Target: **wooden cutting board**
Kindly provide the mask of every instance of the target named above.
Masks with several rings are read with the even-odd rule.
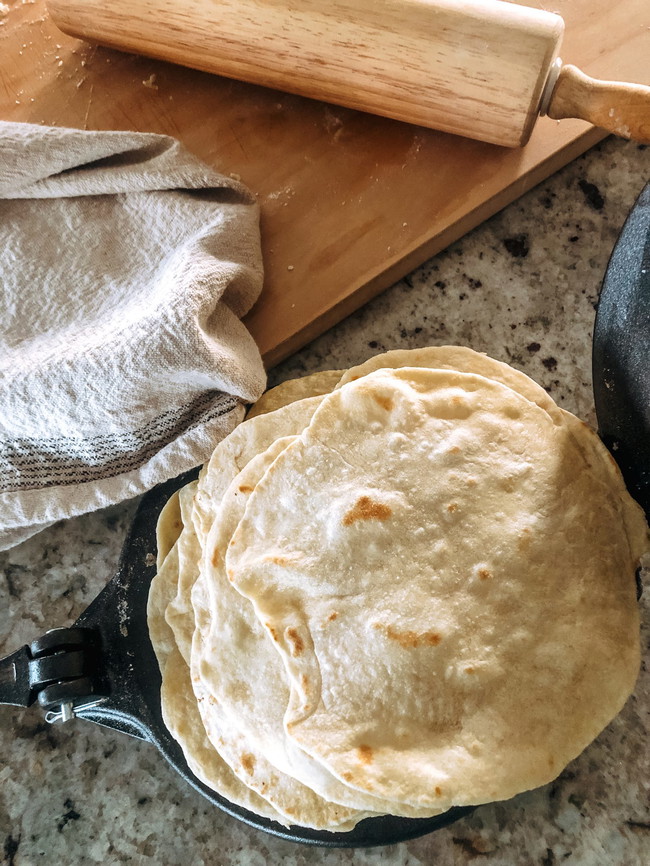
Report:
[[[605,136],[580,121],[540,120],[529,144],[521,150],[509,150],[252,86],[160,62],[90,45],[63,35],[49,20],[44,0],[5,0],[0,5],[0,118],[90,129],[126,129],[164,133],[180,138],[189,149],[220,171],[240,177],[257,196],[261,206],[263,246],[266,274],[264,293],[246,320],[269,366],[283,359]],[[561,57],[592,76],[650,84],[650,11],[647,0],[557,0],[552,9],[565,17],[566,31]]]

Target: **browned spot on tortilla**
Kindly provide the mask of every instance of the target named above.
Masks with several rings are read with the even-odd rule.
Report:
[[[278,637],[277,632],[273,626],[269,623],[266,623],[266,626],[273,640],[277,642],[278,641]]]
[[[235,573],[233,569],[228,569],[227,572],[228,580],[233,581],[235,577]]]
[[[181,520],[180,519],[176,519],[173,523],[173,527],[176,529],[181,529],[183,528],[183,524]]]
[[[440,787],[438,786],[437,785],[434,789],[436,796],[441,796],[442,792]]]
[[[241,759],[241,763],[243,768],[248,774],[252,774],[254,769],[255,763],[255,759],[253,755],[248,753],[242,755]]]
[[[447,511],[451,513],[452,513],[458,510],[458,504],[456,503],[450,503],[447,507]]]
[[[252,486],[248,485],[240,485],[239,488],[238,488],[240,492],[244,493],[248,493],[253,492],[254,488]]]
[[[376,519],[384,521],[391,515],[392,511],[389,506],[372,500],[367,496],[361,496],[352,508],[344,516],[343,521],[343,525],[348,526],[359,520]]]
[[[291,652],[293,656],[298,656],[304,649],[304,643],[301,637],[295,628],[289,628],[286,633],[288,638],[292,645]]]
[[[217,704],[217,700],[216,699],[213,695],[209,695],[208,698],[209,703],[213,705]]]
[[[333,611],[328,617],[328,621],[332,621],[336,619],[338,615],[339,614],[335,611]]]
[[[452,446],[449,450],[450,453],[459,453],[461,450],[459,446]]]
[[[221,559],[219,549],[215,547],[213,551],[211,559],[211,563],[213,567],[217,567]]]
[[[350,772],[346,772],[342,774],[342,775],[345,780],[349,782],[353,780],[353,774]]]
[[[264,561],[272,563],[281,566],[290,566],[292,563],[290,558],[276,555],[271,555],[264,557]]]
[[[394,628],[390,625],[387,626],[382,623],[375,622],[372,628],[384,630],[388,638],[394,640],[404,648],[416,648],[420,646],[435,646],[439,644],[442,639],[439,633],[433,632],[423,632],[419,633],[411,630],[401,631]]]
[[[376,394],[372,394],[373,398],[381,407],[387,411],[391,411],[393,409],[394,405],[393,401],[390,397]]]
[[[473,674],[474,672],[474,668],[472,667],[467,667],[464,669],[466,674]]]
[[[370,746],[365,744],[361,744],[357,749],[358,756],[361,763],[366,765],[372,762],[373,756],[373,750]]]
[[[483,568],[478,570],[478,575],[481,580],[485,580],[491,578],[492,576],[491,572],[486,568]]]
[[[471,487],[475,487],[477,485],[477,481],[474,477],[471,477],[467,478],[467,485]]]
[[[301,684],[304,690],[306,690],[309,684],[309,679],[307,675],[302,673],[301,678]]]

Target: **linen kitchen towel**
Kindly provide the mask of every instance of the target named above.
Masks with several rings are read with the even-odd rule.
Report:
[[[258,348],[240,320],[259,296],[263,280],[256,199],[237,181],[217,174],[168,136],[122,132],[95,132],[0,122],[0,550],[12,546],[55,521],[129,498],[206,460],[216,444],[243,418],[245,404],[258,398],[266,382]]]

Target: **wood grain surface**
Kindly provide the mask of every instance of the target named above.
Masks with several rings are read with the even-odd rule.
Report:
[[[264,292],[246,320],[269,366],[289,355],[602,138],[604,134],[581,121],[540,119],[526,148],[510,150],[238,82],[166,63],[94,46],[63,35],[49,20],[44,0],[6,0],[0,7],[0,118],[92,129],[127,129],[165,133],[178,137],[190,150],[223,173],[239,176],[259,198],[266,275]],[[594,77],[650,83],[650,13],[646,0],[557,0],[554,9],[564,16],[566,25],[562,57]]]
[[[48,0],[48,9],[56,24],[71,35],[225,76],[447,132],[506,146],[518,146],[526,142],[539,113],[540,98],[563,34],[563,18],[553,13],[496,0],[271,0],[186,0],[172,4],[165,0],[110,0]]]

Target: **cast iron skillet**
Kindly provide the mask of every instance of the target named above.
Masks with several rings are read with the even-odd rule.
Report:
[[[650,182],[639,197],[624,226],[609,263],[603,284],[596,317],[592,356],[594,396],[600,436],[618,463],[630,491],[649,516],[650,512]]]
[[[456,808],[430,819],[407,819],[388,816],[365,819],[349,832],[338,833],[295,827],[287,828],[226,801],[192,774],[176,741],[170,736],[162,720],[160,702],[161,676],[148,634],[146,612],[149,585],[155,573],[155,530],[159,513],[171,494],[196,476],[196,470],[155,488],[143,498],[124,546],[117,574],[71,628],[55,629],[0,661],[0,703],[29,706],[38,699],[49,721],[67,720],[73,715],[153,743],[188,783],[221,809],[252,826],[288,840],[330,847],[357,847],[392,844],[432,832],[471,812],[471,808]],[[608,266],[596,319],[593,353],[594,390],[600,435],[620,466],[629,489],[648,514],[650,509],[650,184],[638,200],[623,229]]]

